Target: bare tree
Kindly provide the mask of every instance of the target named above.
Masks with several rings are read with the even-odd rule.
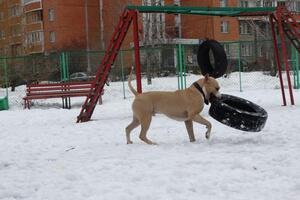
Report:
[[[160,13],[145,13],[144,12],[143,17],[144,41],[143,39],[143,41],[144,47],[148,48],[145,53],[146,53],[146,65],[147,83],[151,85],[151,74],[150,70],[151,66],[159,64],[161,60],[161,52],[159,51],[153,51],[154,47],[158,45],[159,44],[164,43],[165,39],[165,33],[164,14]],[[159,0],[143,0],[143,5],[152,6],[159,6],[163,5],[163,1]],[[151,50],[148,49],[151,48]]]

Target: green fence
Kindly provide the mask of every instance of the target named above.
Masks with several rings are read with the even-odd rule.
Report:
[[[3,67],[4,59],[7,67],[7,75],[1,72],[0,77],[3,91],[3,81],[5,76],[10,87],[13,92],[17,86],[35,82],[43,83],[47,82],[76,81],[93,79],[102,59],[104,55],[104,51],[70,51],[52,53],[47,55],[41,54],[19,57],[0,58]],[[257,80],[257,73],[252,72],[264,73],[267,82],[269,77],[277,77],[276,65],[273,53],[273,48],[272,41],[262,40],[260,41],[250,41],[228,42],[222,43],[227,54],[228,60],[228,67],[223,79],[232,80],[231,88],[242,91],[246,88],[255,88]],[[151,84],[153,78],[160,77],[177,77],[178,82],[176,88],[182,89],[188,86],[186,78],[189,74],[201,74],[197,61],[198,44],[175,44],[173,45],[158,45],[145,48],[141,48],[141,68],[142,77],[146,79],[148,84]],[[111,82],[128,80],[127,79],[131,66],[134,66],[134,53],[133,49],[120,50],[116,60],[110,71],[109,80]],[[294,88],[299,88],[299,58],[298,53],[290,46],[288,53],[294,81]],[[125,98],[125,88],[127,88],[123,83],[123,95]],[[275,81],[274,87],[279,82]]]
[[[0,111],[3,110],[7,110],[9,108],[8,97],[8,81],[7,77],[8,77],[7,73],[7,69],[6,60],[4,59],[2,60],[0,60]]]

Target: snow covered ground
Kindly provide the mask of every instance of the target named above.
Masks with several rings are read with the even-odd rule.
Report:
[[[125,84],[127,98],[123,100],[122,83],[111,83],[110,87],[105,87],[104,104],[96,107],[92,121],[78,124],[74,123],[84,99],[80,98],[73,100],[73,109],[65,110],[60,108],[60,100],[49,100],[39,101],[29,110],[23,110],[21,102],[24,95],[24,87],[18,87],[16,92],[10,94],[10,111],[0,111],[0,200],[22,199],[29,200],[97,200],[101,199],[118,200],[169,200],[205,199],[214,200],[228,199],[263,200],[300,200],[300,125],[299,121],[300,111],[300,91],[294,91],[297,106],[283,107],[277,78],[251,73],[251,78],[256,77],[252,84],[244,84],[243,92],[239,92],[237,73],[227,79],[220,79],[221,92],[242,97],[254,102],[266,109],[269,116],[265,128],[259,133],[242,132],[223,125],[208,116],[208,107],[201,113],[213,123],[212,138],[208,141],[204,138],[205,128],[199,124],[194,125],[197,141],[190,143],[183,123],[177,122],[160,115],[154,117],[149,132],[149,137],[160,145],[154,146],[146,145],[138,139],[139,129],[135,129],[132,134],[133,145],[126,145],[124,129],[131,120],[131,103],[133,99]],[[153,80],[153,85],[149,86],[144,85],[144,90],[175,90],[177,86],[177,78],[162,78]],[[187,77],[187,86],[199,77],[191,75]]]

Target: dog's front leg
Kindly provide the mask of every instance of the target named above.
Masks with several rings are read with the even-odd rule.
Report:
[[[189,136],[190,142],[195,142],[195,138],[193,128],[193,124],[192,120],[187,120],[186,122],[185,120],[185,125]]]
[[[209,139],[210,137],[211,130],[212,126],[210,122],[201,116],[201,115],[198,114],[193,117],[193,121],[197,122],[206,126],[207,130],[206,134],[205,135],[206,139]]]

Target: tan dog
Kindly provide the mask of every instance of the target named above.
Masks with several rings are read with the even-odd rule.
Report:
[[[212,126],[213,125],[199,114],[203,109],[205,101],[208,105],[208,102],[212,96],[219,98],[222,96],[219,92],[220,87],[217,81],[213,78],[206,75],[204,78],[200,79],[188,88],[184,90],[179,90],[172,92],[155,91],[151,92],[147,92],[140,94],[131,86],[131,79],[132,73],[131,71],[128,81],[129,88],[135,96],[132,106],[133,114],[133,120],[126,128],[126,132],[127,144],[132,144],[130,137],[130,132],[141,124],[141,131],[139,137],[141,140],[148,144],[157,144],[148,139],[146,135],[150,125],[152,117],[157,113],[161,113],[175,120],[184,121],[189,136],[190,142],[194,142],[195,138],[193,128],[193,121],[205,125],[207,129],[206,138],[209,139]]]

